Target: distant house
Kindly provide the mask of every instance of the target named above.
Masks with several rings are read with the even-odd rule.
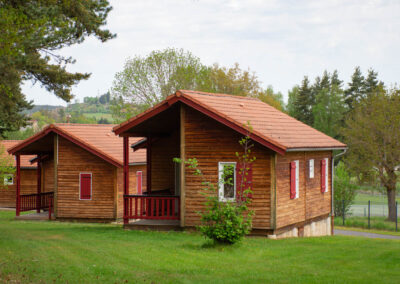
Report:
[[[51,124],[33,136],[8,149],[9,153],[15,155],[18,169],[18,159],[22,162],[25,155],[32,155],[36,157],[33,161],[39,164],[37,172],[41,178],[32,186],[33,195],[25,195],[22,189],[22,178],[18,195],[18,178],[16,179],[17,201],[16,216],[22,211],[46,209],[52,205],[54,209],[54,218],[59,219],[70,219],[110,221],[122,218],[123,171],[122,173],[123,160],[122,145],[123,139],[115,136],[112,130],[113,125],[75,124]],[[142,185],[146,175],[145,150],[141,150],[132,155],[127,163],[129,167],[130,188],[131,192],[144,192],[146,187]],[[132,138],[131,143],[135,142],[141,138]],[[23,174],[21,170],[21,179]]]
[[[37,175],[36,171],[37,169],[36,165],[32,165],[29,160],[35,157],[33,156],[24,156],[21,160],[21,194],[28,194],[36,192]],[[5,177],[4,181],[0,181],[0,207],[6,207],[15,208],[16,204],[16,189],[15,174],[10,174]],[[0,142],[4,147],[6,152],[10,148],[21,142],[23,140],[4,140]],[[15,159],[13,158],[14,162],[14,166],[16,166]],[[8,155],[7,152],[4,154]]]
[[[332,150],[345,149],[346,145],[318,131],[254,98],[180,90],[160,103],[114,128],[114,132],[125,139],[124,148],[125,155],[129,155],[128,137],[146,137],[134,145],[134,149],[147,148],[147,190],[153,196],[139,196],[131,193],[128,180],[124,185],[125,195],[124,226],[135,226],[134,221],[138,219],[154,219],[158,220],[175,219],[180,227],[193,227],[200,224],[200,217],[197,212],[202,209],[205,199],[201,193],[201,180],[193,176],[190,170],[173,163],[173,157],[179,157],[183,159],[197,158],[206,178],[215,184],[219,182],[221,169],[227,164],[239,169],[235,153],[242,150],[237,141],[249,132],[244,125],[249,121],[253,128],[251,138],[255,145],[251,152],[256,156],[256,161],[252,164],[249,178],[253,193],[251,207],[255,212],[253,223],[253,232],[278,237],[330,235],[331,231],[332,201]],[[236,198],[237,187],[232,191],[221,186],[218,193],[221,200],[229,201]],[[232,178],[236,179],[237,171]],[[130,166],[125,162],[124,167]]]

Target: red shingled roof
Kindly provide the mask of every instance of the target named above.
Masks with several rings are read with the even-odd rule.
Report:
[[[21,162],[20,166],[24,168],[36,168],[36,166],[37,165],[29,163],[31,162],[29,161],[37,156],[31,155],[23,155],[25,156],[21,156]],[[24,140],[2,140],[0,143],[4,146],[5,150],[6,151],[12,147],[18,144]],[[16,166],[16,162],[13,156],[5,152],[5,154],[11,157],[14,163],[14,166]]]
[[[115,125],[99,124],[82,124],[56,123],[48,126],[38,133],[16,145],[10,149],[9,153],[15,153],[21,150],[28,145],[51,133],[56,133],[109,162],[117,166],[123,166],[123,139],[115,135],[112,130]],[[129,163],[142,163],[146,161],[146,154],[145,150],[140,150],[133,153],[129,152]],[[130,143],[134,143],[143,138],[130,138]]]
[[[179,90],[174,94],[169,96],[164,101],[114,128],[115,134],[120,134],[126,131],[150,117],[168,108],[176,102],[181,102],[194,108],[230,127],[242,133],[246,133],[246,127],[243,126],[249,121],[253,127],[252,138],[256,141],[282,154],[287,151],[306,148],[344,148],[346,145],[335,139],[301,122],[255,98],[244,97],[184,90]]]

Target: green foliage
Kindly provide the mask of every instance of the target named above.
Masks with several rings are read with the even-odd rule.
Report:
[[[285,105],[283,100],[283,96],[279,91],[278,93],[274,92],[273,88],[272,86],[268,86],[265,90],[259,92],[256,97],[262,101],[268,104],[281,111],[284,111]]]
[[[313,91],[307,76],[305,76],[302,82],[300,87],[298,88],[298,92],[296,95],[296,100],[294,106],[294,111],[293,113],[295,118],[309,125],[313,125],[313,117],[312,108],[315,102],[315,99]]]
[[[248,135],[239,141],[244,150],[242,154],[236,153],[240,167],[238,174],[242,177],[240,181],[236,186],[236,195],[234,201],[221,201],[218,195],[218,191],[221,186],[229,186],[233,187],[236,183],[233,179],[234,175],[234,170],[233,166],[227,166],[223,168],[222,178],[218,184],[216,185],[206,179],[206,177],[199,167],[198,162],[196,158],[189,159],[184,161],[175,157],[174,161],[184,163],[188,168],[192,170],[194,176],[199,176],[202,180],[202,193],[206,199],[205,204],[205,209],[199,213],[201,217],[202,225],[198,227],[199,231],[206,237],[215,242],[220,243],[233,244],[241,240],[244,236],[250,232],[252,225],[252,217],[255,213],[247,207],[251,202],[251,189],[248,185],[247,180],[249,169],[249,165],[255,161],[255,157],[251,157],[251,150],[252,144]]]
[[[83,42],[89,36],[95,36],[103,42],[115,37],[109,31],[100,28],[105,25],[107,16],[111,8],[107,0],[95,0],[81,1],[73,0],[59,1],[47,0],[17,1],[5,0],[0,3],[0,55],[0,122],[2,126],[0,130],[0,137],[6,131],[12,131],[26,125],[27,116],[20,114],[20,111],[31,107],[21,90],[20,86],[24,80],[29,80],[34,83],[39,82],[47,91],[52,92],[58,97],[66,101],[72,99],[71,87],[80,81],[88,78],[90,74],[84,73],[71,73],[67,71],[66,66],[75,62],[71,57],[65,57],[55,53],[59,49]]]
[[[395,200],[396,184],[398,180],[398,169],[400,158],[400,115],[399,111],[400,107],[400,90],[396,89],[387,90],[384,86],[378,86],[373,92],[356,104],[353,111],[347,118],[345,122],[346,126],[342,131],[349,149],[348,153],[345,160],[353,174],[368,176],[377,175],[381,183],[386,189],[388,197],[389,219],[394,221],[395,217]]]
[[[349,172],[347,171],[343,162],[340,162],[335,169],[334,188],[334,212],[335,216],[343,216],[344,212],[347,216],[351,206],[354,202],[356,194],[357,186],[351,182],[351,178]]]
[[[11,156],[9,156],[4,146],[5,145],[0,144],[0,187],[7,186],[6,184],[5,186],[3,181],[4,181],[7,175],[12,174],[14,174],[15,170],[13,160]]]

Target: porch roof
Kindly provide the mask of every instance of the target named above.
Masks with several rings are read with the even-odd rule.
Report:
[[[53,152],[53,135],[57,134],[97,156],[118,167],[122,167],[123,163],[123,139],[115,135],[112,131],[112,128],[116,125],[84,124],[58,123],[46,126],[43,130],[27,139],[8,149],[9,154],[17,154],[28,155]],[[143,149],[130,155],[129,163],[144,163],[146,160],[146,150]],[[140,140],[142,138],[130,138],[129,142],[134,143]]]
[[[116,134],[121,136],[128,135],[131,130],[136,126],[149,119],[171,108],[179,102],[191,107],[239,132],[246,135],[248,132],[247,122],[251,123],[252,130],[250,135],[253,140],[281,154],[290,151],[302,150],[343,149],[346,145],[335,139],[299,121],[255,98],[235,96],[224,94],[218,94],[184,90],[179,90],[174,94],[168,96],[165,100],[142,113],[116,126],[113,130]]]
[[[26,155],[28,156],[23,156],[22,155],[20,164],[21,168],[29,168],[36,169],[36,166],[31,164],[30,160],[33,158],[35,158],[35,156],[31,155]],[[2,140],[0,143],[4,146],[5,150],[6,151],[16,145],[23,141],[24,140]],[[17,160],[13,159],[14,166],[16,167],[16,161]],[[12,159],[12,156],[6,152],[5,155],[10,156],[11,156]]]

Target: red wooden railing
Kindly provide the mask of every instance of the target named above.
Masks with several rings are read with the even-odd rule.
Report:
[[[42,209],[47,209],[49,208],[54,196],[54,192],[45,192],[45,193],[20,195],[20,212],[33,210]]]
[[[169,220],[180,220],[180,196],[159,196],[151,195],[153,196],[137,195],[124,195],[124,200],[127,206],[127,211],[124,217],[128,219],[146,219]]]

